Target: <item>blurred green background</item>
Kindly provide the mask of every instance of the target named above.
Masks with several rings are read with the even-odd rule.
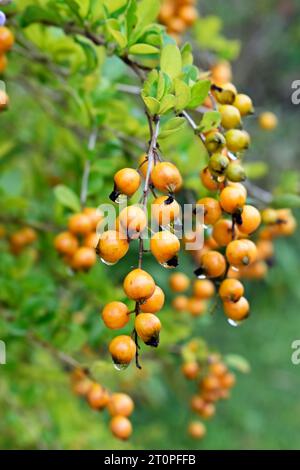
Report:
[[[100,305],[122,294],[118,283],[136,258],[134,252],[116,267],[97,266],[89,275],[66,276],[66,270],[51,252],[52,238],[50,234],[43,236],[39,242],[39,263],[34,262],[34,254],[29,252],[16,259],[7,252],[5,244],[1,242],[0,293],[3,313],[17,316],[17,323],[0,320],[0,337],[7,342],[7,365],[0,365],[0,449],[295,449],[299,448],[300,384],[300,367],[291,363],[291,342],[300,338],[299,239],[297,231],[291,238],[276,241],[276,263],[264,281],[247,283],[246,290],[252,309],[251,318],[237,329],[229,326],[219,310],[210,319],[192,319],[173,313],[168,306],[160,316],[163,326],[160,348],[153,353],[143,353],[143,370],[139,373],[132,368],[121,373],[101,363],[94,370],[112,390],[126,390],[135,399],[136,409],[132,419],[134,432],[129,442],[123,443],[113,438],[108,429],[108,416],[90,410],[86,404],[71,393],[68,376],[48,352],[28,342],[25,334],[32,320],[42,335],[50,335],[57,347],[81,357],[79,351],[87,343],[99,353],[99,359],[108,362],[104,353],[109,335],[99,322]],[[241,50],[233,65],[235,84],[252,96],[257,111],[268,109],[279,115],[280,126],[271,134],[259,131],[255,118],[250,118],[249,126],[254,135],[249,160],[266,161],[270,167],[256,183],[267,189],[278,187],[278,191],[298,185],[299,157],[299,108],[290,104],[291,82],[300,78],[300,5],[296,0],[199,1],[201,19],[215,14],[223,24],[222,35],[228,39],[240,40]],[[2,177],[1,188],[6,194],[1,210],[7,213],[25,213],[46,220],[55,218],[61,221],[64,215],[44,186],[47,176],[65,174],[70,183],[74,183],[78,169],[72,157],[81,153],[67,132],[62,129],[57,136],[55,126],[44,116],[36,103],[13,79],[18,65],[12,64],[11,80],[7,79],[13,105],[0,129]],[[207,424],[208,434],[200,443],[189,438],[186,432],[187,423],[194,418],[189,409],[189,401],[196,388],[195,384],[186,383],[180,372],[180,359],[167,349],[190,334],[205,337],[211,348],[226,354],[239,354],[249,361],[252,371],[248,374],[237,373],[237,383],[230,400],[218,404],[216,417]],[[107,169],[100,195],[95,196],[95,202],[103,202],[111,184],[111,175],[122,163],[119,146],[112,140],[108,149],[116,158]],[[147,267],[171,300],[166,274],[157,264],[147,259]],[[83,326],[76,324],[68,329],[79,310],[84,318]],[[188,273],[192,271],[188,259],[182,259],[182,269]],[[24,193],[33,200],[27,208],[22,198]],[[210,57],[205,54],[201,61],[209,61]],[[93,185],[99,187],[97,174]],[[56,324],[48,326],[49,317]],[[53,278],[59,281],[59,290]]]

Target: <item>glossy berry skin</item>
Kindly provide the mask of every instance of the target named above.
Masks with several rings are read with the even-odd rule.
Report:
[[[230,163],[226,169],[226,172],[225,172],[227,179],[233,182],[240,182],[245,180],[246,178],[246,173],[244,168],[240,162],[241,161],[234,161]]]
[[[129,417],[132,413],[134,409],[134,403],[130,396],[124,393],[113,393],[109,401],[108,406],[108,410],[111,416],[120,416]]]
[[[131,423],[128,418],[127,418],[123,416],[115,416],[111,419],[110,423],[110,427],[111,431],[115,437],[122,440],[126,440],[131,436],[132,432],[132,427]]]
[[[245,297],[241,297],[237,302],[225,301],[223,304],[225,315],[230,319],[236,321],[240,321],[244,319],[248,316],[249,312],[249,304],[246,298]]]
[[[179,216],[180,212],[180,207],[174,198],[171,203],[169,203],[170,199],[168,196],[162,196],[155,199],[152,204],[151,209],[151,215],[160,226],[165,226],[172,222]]]
[[[222,282],[219,289],[219,294],[222,300],[225,301],[230,301],[235,302],[237,301],[243,296],[244,292],[244,287],[240,281],[235,279],[226,279],[222,281]]]
[[[136,316],[135,323],[135,329],[138,335],[145,344],[150,346],[157,347],[159,343],[159,335],[161,328],[161,323],[158,317],[151,313],[141,313]]]
[[[96,262],[96,254],[94,249],[87,247],[82,246],[78,248],[73,255],[71,265],[74,270],[89,270]]]
[[[223,388],[227,389],[231,389],[235,384],[236,383],[236,379],[234,374],[230,372],[225,373],[220,379],[220,384]]]
[[[136,352],[136,347],[135,343],[130,336],[125,335],[121,335],[116,337],[110,342],[109,347],[109,351],[115,364],[122,365],[128,365],[132,360],[135,356]]]
[[[128,298],[136,301],[140,301],[146,299],[147,299],[153,295],[156,286],[152,276],[145,271],[138,268],[130,272],[125,278],[123,284],[124,291]]]
[[[205,252],[201,258],[201,266],[203,269],[207,277],[214,278],[219,277],[223,275],[226,269],[226,262],[224,256],[220,253],[216,251],[213,250],[206,253]]]
[[[68,224],[68,228],[70,232],[76,235],[87,235],[92,230],[92,226],[91,222],[89,218],[86,214],[81,213],[77,213],[70,217]]]
[[[209,169],[212,174],[217,176],[219,175],[223,175],[225,171],[229,164],[229,160],[227,156],[222,154],[223,153],[215,153],[210,157],[209,164]]]
[[[218,378],[223,376],[228,370],[227,366],[224,363],[220,362],[215,362],[209,365],[209,373],[213,375],[218,377]]]
[[[159,263],[167,265],[171,267],[172,266],[171,262],[177,255],[180,249],[180,243],[177,236],[166,230],[155,233],[151,238],[150,243],[150,249],[153,255]]]
[[[217,390],[220,386],[219,380],[216,376],[212,374],[208,374],[202,379],[201,386],[203,390],[208,391],[212,391]]]
[[[219,107],[219,111],[221,114],[221,125],[226,129],[230,129],[238,127],[241,125],[241,117],[240,113],[238,109],[232,105],[222,105]]]
[[[205,301],[201,299],[194,297],[192,297],[188,299],[187,310],[192,316],[200,316],[206,313],[207,307],[207,305]]]
[[[196,298],[203,300],[207,300],[211,298],[214,295],[215,291],[215,287],[212,281],[211,281],[207,279],[198,279],[194,281],[193,286],[193,293]]]
[[[155,286],[155,289],[153,294],[144,302],[140,304],[140,310],[143,312],[156,313],[160,311],[163,307],[165,300],[165,296],[163,291],[159,286]]]
[[[8,62],[6,57],[3,53],[1,56],[0,54],[0,74],[4,72],[6,70]]]
[[[182,178],[178,169],[175,165],[169,162],[160,162],[154,166],[151,172],[151,180],[155,188],[163,192],[178,192],[182,185]]]
[[[234,105],[239,111],[241,115],[241,116],[245,116],[254,112],[253,104],[251,99],[248,95],[244,94],[237,94],[233,103],[233,107]]]
[[[229,243],[226,249],[226,256],[228,261],[231,265],[235,267],[246,266],[253,263],[257,258],[257,249],[255,244],[250,240],[244,239],[239,240],[235,240]]]
[[[114,177],[114,181],[117,191],[129,197],[133,195],[137,191],[139,187],[141,182],[141,178],[139,173],[135,170],[131,168],[123,168],[116,173]]]
[[[122,231],[127,235],[129,239],[137,239],[146,227],[147,225],[147,216],[144,210],[140,207],[136,205],[132,205],[124,208],[120,213],[117,222],[117,230]]]
[[[81,380],[74,381],[72,384],[72,391],[77,395],[82,397],[86,397],[91,388],[93,384],[93,383],[90,379],[86,378],[82,378]]]
[[[101,259],[108,263],[114,264],[115,263],[125,256],[129,248],[129,244],[127,239],[120,232],[113,230],[109,230],[101,234],[97,247],[97,252]]]
[[[271,112],[265,112],[259,115],[259,124],[261,128],[265,130],[270,131],[274,130],[277,126],[278,124],[278,120],[275,114]]]
[[[181,312],[187,311],[188,305],[188,299],[187,297],[183,295],[178,295],[180,296],[176,296],[172,301],[172,306],[176,311]]]
[[[194,380],[198,377],[200,370],[200,368],[197,362],[195,361],[189,361],[191,362],[187,362],[182,365],[181,370],[185,378],[189,380]]]
[[[14,37],[12,33],[8,28],[4,26],[0,26],[0,54],[6,53],[7,51],[11,49],[14,43]]]
[[[220,196],[220,204],[224,211],[231,214],[234,213],[243,207],[246,201],[246,195],[242,190],[237,187],[229,186],[227,186],[221,191]]]
[[[218,190],[219,186],[218,182],[215,180],[208,167],[205,167],[200,173],[200,178],[202,183],[205,188],[211,191],[215,191]]]
[[[99,239],[99,235],[95,232],[91,232],[85,236],[83,240],[83,245],[91,248],[96,249]]]
[[[213,154],[221,150],[225,147],[226,142],[224,136],[220,132],[216,131],[211,131],[206,135],[205,140],[205,146],[209,153]]]
[[[216,199],[209,197],[204,197],[206,198],[199,199],[196,204],[204,206],[204,224],[207,225],[213,225],[215,224],[217,220],[219,220],[222,214],[222,210],[219,203]]]
[[[235,226],[233,227],[232,221],[228,219],[219,219],[221,220],[217,221],[213,228],[212,234],[213,238],[217,243],[220,246],[226,246],[236,237],[237,231]]]
[[[128,308],[123,302],[114,301],[105,305],[102,311],[102,318],[106,326],[111,329],[116,329],[123,328],[128,322],[130,317]]]
[[[235,86],[231,83],[229,82],[230,83],[226,83],[221,87],[222,89],[221,91],[217,90],[214,91],[214,94],[218,102],[218,103],[231,105],[234,101],[237,94],[237,90]]]
[[[92,230],[96,230],[97,226],[101,221],[103,218],[103,213],[99,210],[95,208],[89,207],[85,207],[83,210],[83,214],[84,214],[89,218],[92,228]]]
[[[88,402],[91,407],[91,408],[99,410],[104,408],[108,405],[110,398],[108,393],[100,384],[96,383],[93,383],[87,394],[87,398]]]
[[[180,293],[178,292],[183,292],[188,289],[190,284],[190,280],[186,274],[179,272],[175,272],[177,273],[172,274],[169,279],[169,284],[172,291],[175,292]]]
[[[56,249],[60,254],[68,256],[73,256],[79,246],[77,238],[71,233],[69,232],[62,232],[55,237],[54,241],[54,245]]]
[[[244,233],[246,234],[250,234],[254,232],[259,226],[261,222],[261,217],[260,213],[256,208],[256,207],[249,205],[245,205],[243,208],[241,213],[241,217],[242,223],[238,225],[239,230]]]
[[[225,135],[226,143],[228,150],[232,151],[233,152],[240,152],[245,150],[249,147],[250,143],[250,137],[248,133],[246,131],[237,129],[231,129],[227,131]]]
[[[205,436],[206,432],[206,429],[203,423],[199,421],[193,421],[189,424],[188,429],[188,434],[194,439],[201,439]]]

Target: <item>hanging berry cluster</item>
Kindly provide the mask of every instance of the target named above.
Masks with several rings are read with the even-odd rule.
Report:
[[[71,376],[71,387],[73,392],[77,395],[86,398],[88,404],[93,410],[102,411],[107,410],[111,418],[110,423],[110,430],[115,437],[122,440],[126,440],[132,435],[132,425],[129,418],[134,409],[134,403],[130,396],[124,393],[112,393],[100,384],[94,381],[88,377],[84,370],[80,369],[75,369]]]
[[[10,251],[13,255],[17,256],[21,254],[25,248],[33,244],[37,239],[37,234],[36,230],[31,227],[26,226],[18,229],[19,230],[7,230],[4,226],[0,226],[0,239],[7,239],[9,246]]]
[[[6,18],[5,14],[0,10],[0,77],[4,73],[7,67],[8,60],[6,54],[12,47],[14,43],[14,37],[12,32],[5,26]],[[8,107],[9,101],[8,95],[4,90],[0,88],[0,111],[4,110]]]
[[[169,34],[177,39],[179,35],[184,33],[186,29],[192,26],[195,22],[198,16],[196,6],[196,0],[163,0],[160,11],[159,16],[159,21],[166,26]]]

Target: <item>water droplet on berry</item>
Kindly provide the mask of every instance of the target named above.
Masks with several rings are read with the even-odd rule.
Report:
[[[241,322],[240,321],[236,321],[231,319],[229,319],[227,320],[230,326],[236,327],[240,326]]]
[[[127,198],[127,196],[123,194],[119,194],[117,198],[116,198],[114,202],[118,204],[122,204],[126,202]]]
[[[173,269],[177,266],[170,265],[166,262],[164,263],[159,263],[161,266],[167,269]]]
[[[127,368],[129,364],[120,364],[114,363],[114,368],[119,371],[121,371],[127,369]]]
[[[102,262],[107,265],[110,266],[114,265],[117,263],[115,262],[109,262],[105,260],[102,258],[100,258],[101,262]]]

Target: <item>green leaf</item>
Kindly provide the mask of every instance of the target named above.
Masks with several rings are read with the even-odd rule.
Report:
[[[221,116],[219,112],[217,111],[209,111],[204,114],[202,119],[197,129],[201,132],[207,132],[212,129],[219,126],[221,121]]]
[[[160,71],[158,76],[157,87],[157,93],[156,98],[160,101],[163,97],[165,93],[166,89],[166,75]]]
[[[175,108],[178,112],[182,110],[187,106],[190,101],[191,97],[191,91],[189,86],[183,81],[179,79],[175,79],[174,82],[175,95],[176,99],[175,104]]]
[[[75,42],[77,42],[82,48],[85,54],[86,58],[86,66],[84,71],[87,75],[88,74],[94,71],[96,68],[98,64],[98,57],[95,48],[90,41],[85,39],[81,36],[76,36],[75,38]]]
[[[146,26],[151,23],[157,18],[160,8],[160,1],[158,0],[142,0],[138,3],[137,10],[137,20],[136,29],[137,31],[141,30]]]
[[[271,204],[273,207],[278,208],[300,208],[300,196],[295,194],[282,194],[278,195],[275,195]]]
[[[252,162],[243,164],[246,174],[249,179],[257,179],[261,178],[267,174],[269,169],[267,163],[260,161],[255,161],[257,162]]]
[[[78,197],[74,192],[74,191],[64,185],[59,185],[54,188],[54,194],[57,200],[64,206],[74,211],[75,212],[79,212],[81,208],[80,203],[80,201]]]
[[[181,74],[182,68],[182,61],[181,54],[179,49],[176,45],[168,44],[162,50],[160,62],[160,66],[161,70],[167,74],[172,78],[176,78]]]
[[[170,109],[174,108],[176,99],[174,95],[170,94],[168,94],[164,96],[160,103],[159,114],[163,114],[170,110]]]
[[[249,362],[243,357],[239,355],[231,354],[229,354],[224,357],[225,361],[225,362],[228,366],[233,368],[240,372],[245,373],[249,373],[251,369]]]
[[[182,129],[186,124],[186,122],[184,118],[180,117],[175,117],[171,119],[163,126],[162,130],[159,135],[159,139],[163,139]]]
[[[48,10],[36,5],[31,5],[26,8],[21,17],[20,21],[20,25],[24,28],[28,26],[33,23],[45,21],[55,24],[59,24],[58,20],[59,18],[56,11]]]
[[[120,25],[118,21],[114,19],[108,19],[106,23],[107,28],[109,32],[113,37],[117,43],[122,49],[126,47],[127,45],[127,39],[125,35],[120,31]]]
[[[148,96],[142,96],[144,102],[148,110],[149,110],[152,115],[158,114],[158,113],[160,109],[160,102],[155,98]]]
[[[182,61],[182,65],[183,67],[188,66],[193,64],[193,59],[192,48],[190,44],[188,43],[186,43],[182,46],[181,51]]]
[[[189,103],[188,104],[188,108],[195,108],[199,106],[203,103],[205,99],[208,95],[210,89],[211,83],[209,80],[201,80],[196,83],[193,86],[191,90],[191,99]]]
[[[157,54],[159,51],[159,49],[153,46],[148,44],[144,44],[140,43],[141,44],[136,44],[130,47],[129,49],[129,53],[132,54],[138,54],[143,55],[150,54]]]

